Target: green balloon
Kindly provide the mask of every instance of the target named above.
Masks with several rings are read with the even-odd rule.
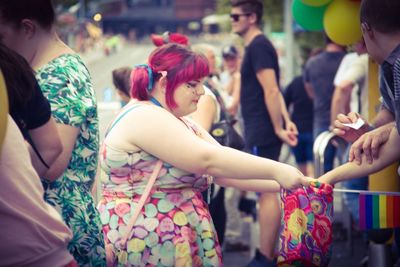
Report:
[[[303,3],[307,5],[316,7],[318,6],[322,6],[327,4],[331,2],[333,0],[302,0]]]
[[[324,13],[328,5],[320,6],[317,7],[304,4],[301,0],[294,0],[292,6],[292,10],[293,16],[296,22],[302,27],[307,30],[314,31],[318,31],[323,30],[324,26],[323,25],[323,21]]]

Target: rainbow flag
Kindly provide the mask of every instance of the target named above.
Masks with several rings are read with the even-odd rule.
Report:
[[[359,198],[359,212],[360,218],[359,223],[360,229],[372,229],[391,228],[400,227],[400,195],[396,194],[376,194],[360,193]]]

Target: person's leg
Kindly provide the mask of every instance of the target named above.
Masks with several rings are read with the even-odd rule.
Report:
[[[274,193],[262,193],[259,199],[259,208],[258,215],[260,234],[260,252],[269,259],[273,261],[275,254],[275,250],[279,234],[281,216],[278,196]]]
[[[248,266],[271,266],[273,260],[274,260],[276,248],[280,227],[281,214],[278,195],[274,193],[262,193],[259,199],[259,206],[258,215],[260,235],[260,249],[255,258]],[[281,148],[281,144],[273,146],[254,147],[253,154],[274,160],[278,160]]]
[[[357,223],[358,225],[359,219],[359,195],[354,193],[344,193],[343,196],[344,201],[352,216],[356,224]],[[359,178],[346,181],[342,183],[343,188],[353,190],[368,190],[368,176],[360,178]]]
[[[243,235],[242,223],[242,217],[238,207],[242,194],[245,194],[245,192],[233,187],[227,187],[225,191],[225,204],[227,215],[226,230],[225,235],[224,252],[233,251],[246,251],[249,249],[247,236]]]
[[[220,245],[223,246],[224,239],[226,226],[226,211],[224,202],[224,198],[225,188],[221,187],[220,188],[217,194],[211,201],[209,205],[209,209],[217,234]]]
[[[336,149],[332,144],[328,144],[325,151],[324,158],[324,173],[325,173],[333,169],[334,161],[336,150]]]
[[[304,174],[310,177],[314,177],[314,173],[313,148],[313,137],[312,132],[306,132],[308,133],[303,133],[304,144],[305,148],[304,149],[306,165],[306,172],[304,172]]]
[[[359,220],[359,194],[351,193],[344,193],[343,196],[344,201],[350,212],[355,222],[358,224]],[[368,190],[368,176],[360,178],[344,181],[342,184],[345,189],[358,190]],[[346,154],[345,158],[348,158],[348,154],[350,149],[350,144],[345,152]]]
[[[299,169],[303,174],[307,175],[307,167],[306,148],[305,136],[304,134],[300,132],[298,135],[298,142],[296,146],[292,148],[293,155],[294,155],[297,166]]]

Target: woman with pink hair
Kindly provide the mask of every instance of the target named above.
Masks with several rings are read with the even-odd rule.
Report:
[[[220,145],[200,126],[185,116],[195,111],[200,97],[205,93],[202,81],[209,73],[208,61],[204,56],[178,44],[169,44],[156,48],[149,57],[148,64],[138,65],[133,69],[131,77],[131,96],[136,99],[129,102],[110,125],[101,148],[101,166],[107,175],[103,182],[103,196],[99,204],[106,246],[108,266],[222,266],[221,250],[208,208],[201,194],[213,180],[224,186],[235,186],[247,190],[278,191],[280,187],[295,188],[309,184],[310,178],[306,178],[295,168],[285,164],[254,156]]]

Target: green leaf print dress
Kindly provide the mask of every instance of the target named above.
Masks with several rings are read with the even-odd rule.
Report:
[[[105,256],[104,243],[101,231],[100,219],[91,194],[91,189],[93,185],[96,173],[99,143],[98,134],[98,127],[97,106],[89,72],[79,56],[75,54],[64,54],[48,63],[37,72],[36,77],[44,94],[51,104],[52,114],[57,123],[80,128],[68,167],[62,175],[55,181],[50,183],[43,181],[45,189],[45,199],[59,211],[65,222],[73,232],[74,236],[69,245],[68,249],[80,266],[105,266]]]

